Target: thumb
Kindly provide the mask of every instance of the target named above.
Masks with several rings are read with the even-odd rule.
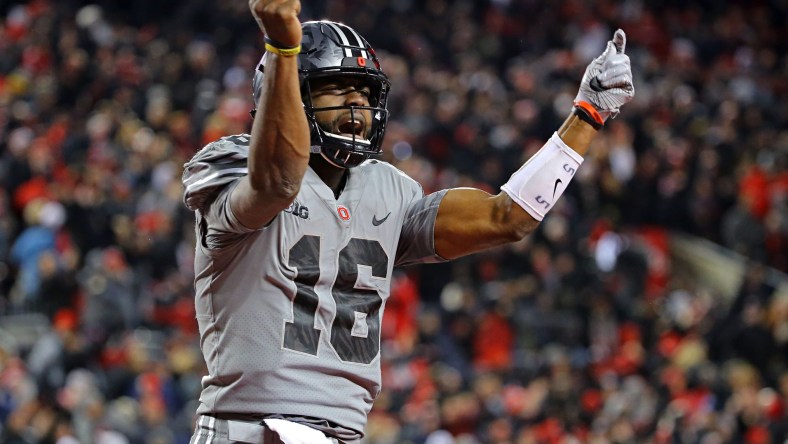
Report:
[[[606,47],[604,51],[598,58],[599,60],[603,60],[610,56],[611,55],[616,53],[616,48],[613,42],[614,41],[608,41]]]
[[[615,31],[613,39],[611,43],[615,44],[616,51],[618,54],[622,54],[625,52],[626,44],[626,34],[621,28]]]

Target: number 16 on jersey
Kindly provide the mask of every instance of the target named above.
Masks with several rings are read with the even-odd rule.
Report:
[[[345,362],[370,364],[378,354],[380,346],[380,311],[383,300],[375,288],[357,285],[360,265],[371,270],[371,277],[386,280],[388,270],[388,257],[378,241],[352,238],[339,253],[337,277],[330,291],[336,307],[330,333],[330,344],[339,359]],[[320,276],[320,236],[305,235],[290,249],[288,265],[296,269],[296,294],[292,302],[293,321],[286,320],[284,331],[283,346],[287,349],[317,356],[321,331],[315,328],[315,318],[321,301],[315,289]]]

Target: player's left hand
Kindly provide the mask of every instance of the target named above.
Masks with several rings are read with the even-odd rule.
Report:
[[[586,69],[575,102],[584,101],[593,105],[605,120],[609,117],[614,117],[619,113],[620,107],[632,100],[634,96],[634,86],[629,57],[625,54],[626,42],[626,35],[623,30],[618,29],[602,54],[591,62]]]

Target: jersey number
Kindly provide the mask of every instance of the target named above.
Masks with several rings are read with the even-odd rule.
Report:
[[[380,339],[380,325],[379,312],[383,301],[376,288],[357,284],[360,265],[370,272],[372,277],[385,279],[387,275],[388,257],[378,241],[352,238],[339,254],[337,278],[331,290],[336,307],[336,313],[331,328],[330,343],[340,359],[347,362],[369,364],[378,355]],[[321,331],[314,327],[315,319],[319,304],[319,298],[314,288],[319,278],[320,237],[305,234],[289,251],[289,265],[297,269],[296,294],[293,303],[293,320],[285,323],[284,348],[316,355]]]

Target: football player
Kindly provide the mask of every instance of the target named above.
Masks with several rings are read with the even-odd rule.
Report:
[[[568,186],[596,132],[634,96],[632,77],[623,31],[617,31],[604,52],[587,67],[574,106],[563,125],[528,162],[515,172],[497,195],[470,188],[444,190],[424,196],[420,185],[391,165],[373,158],[380,153],[388,116],[386,105],[390,85],[370,44],[351,27],[330,21],[299,22],[299,1],[250,0],[250,8],[265,34],[266,51],[255,71],[253,93],[256,106],[251,133],[225,137],[206,146],[184,167],[185,203],[196,215],[197,249],[195,263],[196,310],[208,375],[204,378],[194,442],[307,443],[359,441],[363,437],[367,416],[380,389],[380,327],[394,266],[449,260],[523,238],[534,230]]]

